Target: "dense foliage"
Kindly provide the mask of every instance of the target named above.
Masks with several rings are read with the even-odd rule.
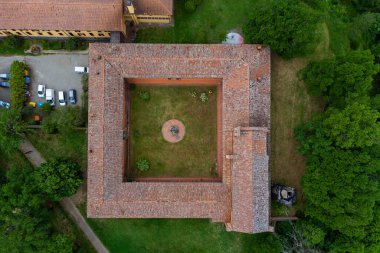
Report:
[[[10,100],[12,109],[21,111],[26,101],[25,88],[25,70],[26,66],[23,62],[15,61],[11,64],[10,72],[11,76],[9,83],[10,85]]]
[[[375,59],[369,51],[352,51],[344,55],[311,63],[300,73],[312,95],[321,95],[328,103],[325,111],[299,127],[295,131],[301,153],[307,156],[308,160],[306,173],[302,182],[306,202],[304,214],[309,221],[324,232],[325,236],[317,245],[323,249],[336,252],[379,252],[380,228],[378,211],[380,196],[380,150],[379,146],[380,134],[380,115],[376,101],[377,95],[373,88],[374,76],[379,70],[379,66],[374,63]],[[312,235],[304,234],[309,241],[313,240]]]
[[[73,195],[78,189],[82,182],[80,174],[80,166],[76,163],[66,159],[53,159],[46,163],[44,163],[37,169],[35,173],[36,183],[40,188],[42,192],[46,193],[51,200],[58,201],[65,197]]]
[[[372,88],[373,77],[380,69],[379,65],[374,65],[374,57],[369,50],[364,51],[352,51],[345,55],[330,59],[324,59],[320,61],[311,62],[301,73],[302,78],[306,84],[309,92],[313,95],[323,96],[328,103],[335,106],[341,106],[345,104],[347,99],[354,100],[364,96],[368,96]]]
[[[26,129],[25,124],[21,121],[20,117],[21,113],[15,109],[9,110],[4,108],[0,108],[0,150],[5,153],[9,154],[12,151],[18,148],[22,139],[22,133],[24,133]]]
[[[22,169],[18,167],[11,167],[7,172],[0,187],[0,243],[2,252],[34,252],[51,253],[56,252],[67,253],[72,252],[73,244],[72,240],[68,237],[62,234],[54,234],[50,221],[50,215],[45,200],[33,177],[33,168],[27,167]],[[65,247],[61,246],[64,241]]]
[[[248,23],[244,26],[243,30],[246,42],[251,43],[256,43],[268,45],[276,52],[285,58],[289,59],[298,56],[303,56],[312,53],[320,37],[319,27],[319,18],[311,8],[304,4],[297,1],[290,0],[276,1],[272,0],[266,2],[258,8],[252,10],[251,17]]]

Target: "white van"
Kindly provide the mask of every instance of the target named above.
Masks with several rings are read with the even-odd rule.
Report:
[[[75,65],[75,69],[74,69],[76,73],[89,73],[89,69],[88,67],[76,66]]]
[[[61,106],[65,106],[66,104],[66,99],[65,92],[63,91],[59,91],[59,103]]]
[[[46,102],[50,104],[52,106],[56,105],[55,104],[55,94],[54,89],[46,89]]]

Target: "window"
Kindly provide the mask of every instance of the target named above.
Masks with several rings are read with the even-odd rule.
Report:
[[[67,33],[71,36],[74,36],[74,34],[70,32]]]
[[[94,35],[91,31],[90,34],[89,32],[90,36],[94,36]]]
[[[51,32],[47,32],[49,35],[53,35]]]
[[[28,31],[26,31],[26,34],[31,35],[32,35],[32,33]]]

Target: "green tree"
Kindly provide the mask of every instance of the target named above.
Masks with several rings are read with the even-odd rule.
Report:
[[[380,197],[380,192],[379,183],[376,177],[380,172],[380,160],[372,158],[367,154],[363,152],[337,149],[332,149],[323,152],[318,156],[311,156],[308,161],[307,172],[303,178],[302,183],[305,196],[307,200],[305,208],[305,215],[321,222],[327,227],[344,235],[352,238],[361,239],[365,238],[367,226],[372,222],[375,203]]]
[[[380,140],[380,122],[378,122],[380,115],[378,111],[372,109],[367,105],[354,102],[342,110],[331,108],[326,112],[327,117],[323,121],[323,128],[326,136],[336,144],[336,146],[343,148],[352,148],[369,147]]]
[[[12,109],[18,110],[20,113],[26,101],[25,88],[25,65],[23,62],[15,61],[11,64],[10,70],[10,74],[11,76],[9,81],[10,87],[10,100]]]
[[[9,110],[4,108],[0,108],[0,150],[8,154],[12,151],[18,148],[22,139],[22,135],[26,130],[26,126],[21,120],[21,113],[15,109]]]
[[[253,246],[251,250],[253,250],[250,252],[257,253],[280,253],[281,251],[281,244],[280,240],[271,233],[262,233],[254,235],[253,242]]]
[[[48,232],[50,228],[50,224],[46,222],[48,215],[47,209],[43,205],[44,201],[35,183],[33,176],[33,170],[31,167],[21,168],[13,166],[7,171],[5,181],[0,187],[0,223],[1,239],[0,243],[5,252],[40,252],[49,240],[48,236]]]
[[[278,53],[283,57],[287,59],[298,56],[303,56],[313,52],[317,43],[322,35],[319,32],[319,18],[311,8],[305,4],[299,1],[287,0],[278,1],[270,0],[251,11],[251,17],[248,22],[243,28],[245,39],[248,43],[258,43],[270,46],[274,51]]]
[[[337,57],[333,59],[326,59],[319,61],[312,62],[304,69],[300,73],[302,78],[305,82],[310,94],[313,95],[323,96],[331,105],[340,106],[345,106],[348,97],[351,101],[363,96],[368,96],[372,88],[373,76],[380,70],[379,66],[374,64],[374,57],[369,50],[364,51],[352,51],[346,55]]]
[[[77,190],[82,183],[82,180],[80,174],[80,166],[76,163],[66,159],[58,158],[60,159],[54,159],[42,164],[35,172],[35,176],[37,184],[42,192],[46,193],[49,198],[55,201],[58,201],[65,197],[73,195]]]

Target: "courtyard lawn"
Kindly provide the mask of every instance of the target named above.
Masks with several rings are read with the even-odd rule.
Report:
[[[216,86],[172,87],[174,86],[137,86],[131,92],[131,134],[132,138],[131,145],[131,171],[128,176],[156,177],[160,176],[171,177],[217,177],[216,170],[217,146],[217,97]],[[176,119],[181,121],[185,125],[186,131],[184,139],[177,143],[170,143],[164,140],[161,131],[163,124],[170,119]],[[149,170],[143,172],[137,171],[136,161],[140,159],[146,159],[150,162],[150,166]],[[143,92],[149,92],[151,98],[145,102],[140,96]],[[201,93],[206,93],[209,99],[205,102],[202,102],[199,97]]]

